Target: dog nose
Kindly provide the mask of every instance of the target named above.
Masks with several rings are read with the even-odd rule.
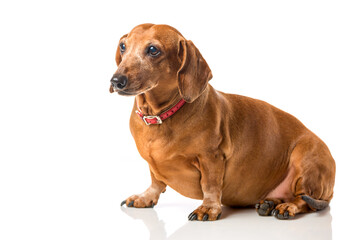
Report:
[[[116,75],[118,76],[113,76],[111,80],[112,86],[116,88],[121,89],[125,87],[127,83],[127,77],[122,75],[120,76]]]

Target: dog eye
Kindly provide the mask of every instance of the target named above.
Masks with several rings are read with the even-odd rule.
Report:
[[[126,48],[124,43],[120,43],[120,51],[123,52],[124,52]]]
[[[152,56],[156,56],[160,54],[160,52],[156,47],[152,46],[151,45],[148,49],[148,53]]]

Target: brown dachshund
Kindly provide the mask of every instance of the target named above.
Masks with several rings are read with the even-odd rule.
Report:
[[[191,41],[187,40],[175,29],[166,25],[143,24],[136,27],[129,33],[120,39],[116,53],[117,69],[111,80],[110,92],[116,92],[121,95],[136,96],[130,119],[130,129],[139,152],[149,165],[152,182],[149,188],[144,192],[127,198],[122,204],[138,208],[153,207],[158,201],[160,193],[164,192],[167,185],[186,197],[203,200],[202,204],[189,215],[189,220],[215,220],[220,218],[222,204],[229,206],[254,206],[260,216],[274,215],[277,219],[289,219],[300,213],[315,211],[327,207],[332,198],[335,178],[335,163],[326,144],[293,116],[265,102],[247,97],[216,91],[208,82],[212,77],[211,70],[199,51]]]

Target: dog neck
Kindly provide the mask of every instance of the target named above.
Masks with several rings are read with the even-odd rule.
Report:
[[[155,88],[150,90],[146,92],[136,96],[135,99],[137,106],[141,111],[144,115],[158,115],[163,112],[175,105],[175,104],[181,100],[181,97],[179,92],[177,88],[171,91],[168,90],[166,91],[159,89]]]

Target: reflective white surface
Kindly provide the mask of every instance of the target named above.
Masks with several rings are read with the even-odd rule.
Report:
[[[183,239],[204,239],[213,240],[226,239],[230,240],[235,239],[302,239],[316,239],[320,240],[324,239],[332,239],[332,219],[330,207],[323,211],[310,214],[306,214],[300,215],[293,220],[279,220],[271,216],[267,217],[260,217],[255,211],[255,209],[235,209],[227,207],[223,207],[223,213],[220,221],[210,222],[187,221],[186,218],[189,213],[196,208],[196,204],[175,205],[171,204],[160,204],[153,209],[140,209],[121,207],[121,218],[126,220],[128,226],[136,223],[138,231],[136,232],[128,228],[122,229],[124,236],[131,236],[135,239],[142,239],[161,240],[170,239],[174,240]],[[147,237],[142,233],[140,229],[147,229]]]

